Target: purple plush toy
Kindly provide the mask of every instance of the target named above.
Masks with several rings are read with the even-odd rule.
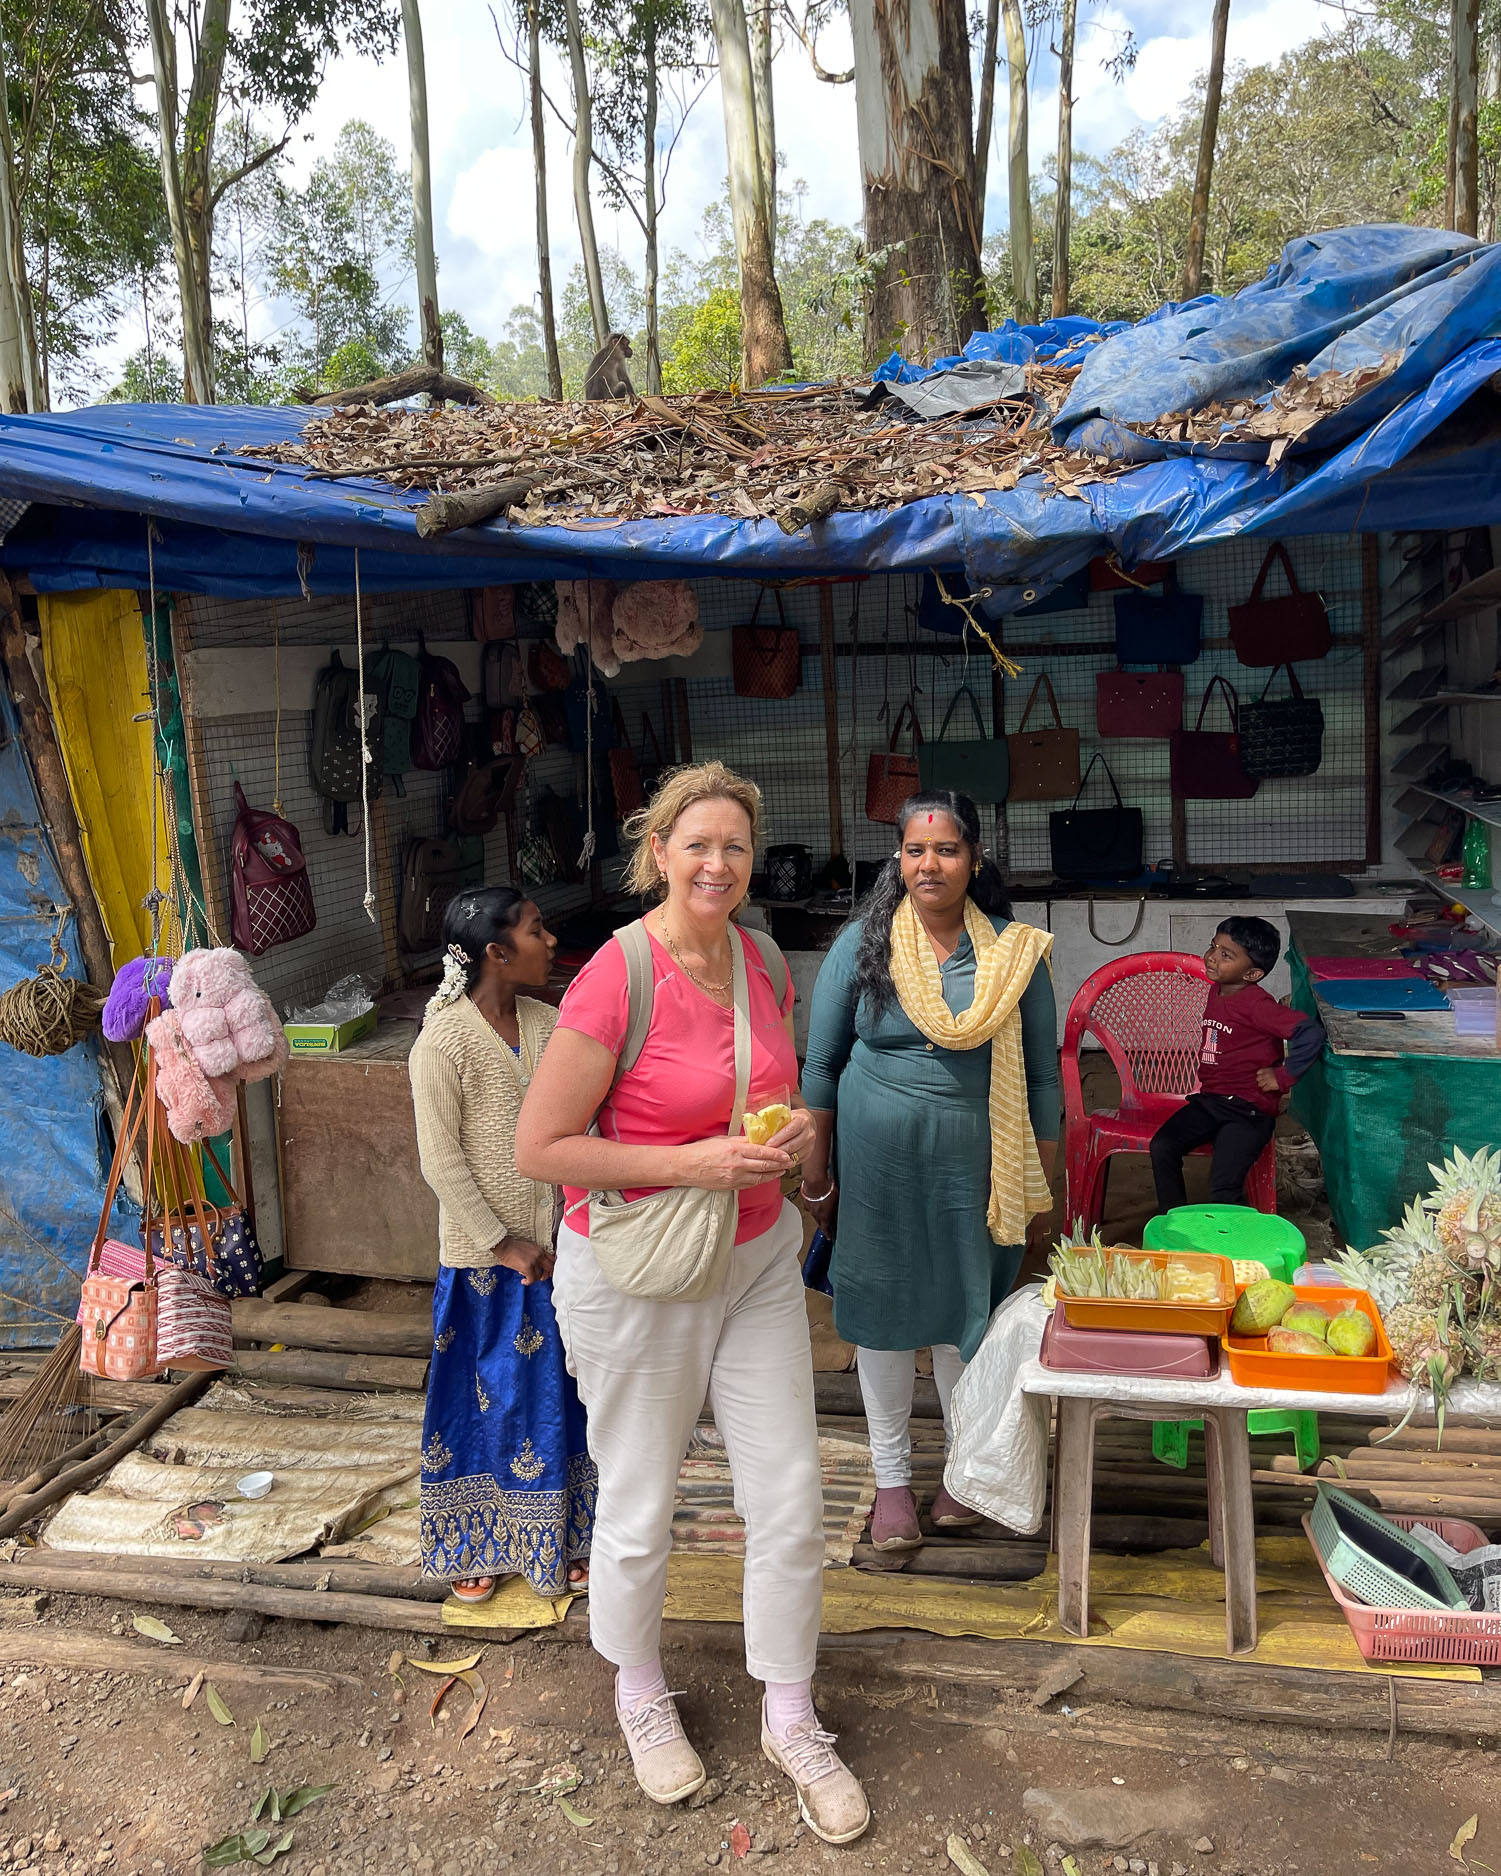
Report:
[[[114,1043],[137,1040],[143,1035],[148,1013],[148,1001],[153,995],[159,999],[164,1009],[170,1007],[169,982],[175,959],[141,957],[129,961],[117,973],[103,1010],[102,1023],[105,1036]]]

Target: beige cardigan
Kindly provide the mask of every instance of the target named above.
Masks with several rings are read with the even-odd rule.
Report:
[[[515,1167],[514,1140],[523,1091],[518,1060],[465,994],[426,1022],[409,1058],[422,1175],[439,1200],[440,1262],[447,1266],[475,1268],[495,1265],[494,1247],[508,1235],[545,1245],[551,1243],[555,1188],[521,1177]],[[535,1066],[557,1021],[557,1011],[540,1001],[518,996],[517,1009],[525,1058]]]

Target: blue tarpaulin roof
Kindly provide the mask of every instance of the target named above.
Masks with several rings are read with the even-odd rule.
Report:
[[[0,419],[0,496],[34,504],[0,544],[0,564],[29,576],[39,590],[147,584],[147,516],[152,517],[156,584],[165,589],[229,595],[350,592],[356,547],[367,591],[419,590],[533,578],[808,577],[933,568],[959,572],[1001,613],[1107,550],[1129,562],[1164,557],[1240,533],[1289,534],[1484,524],[1501,514],[1501,427],[1485,407],[1447,424],[1501,369],[1501,248],[1445,232],[1397,226],[1340,229],[1295,240],[1263,279],[1234,297],[1164,308],[1136,326],[1103,328],[1076,318],[974,336],[968,357],[1084,361],[1069,398],[1053,418],[1054,438],[1137,463],[1128,472],[1065,497],[1034,475],[1007,492],[930,497],[892,510],[839,513],[789,538],[774,522],[715,515],[537,527],[498,522],[426,542],[417,537],[414,514],[422,499],[372,480],[310,481],[301,469],[236,455],[242,445],[287,439],[320,416],[305,409],[117,405]],[[1264,395],[1300,364],[1313,372],[1379,366],[1373,387],[1321,420],[1272,468],[1238,442],[1233,457],[1202,444],[1163,444],[1119,427],[1220,401]],[[895,359],[883,376],[921,376]]]

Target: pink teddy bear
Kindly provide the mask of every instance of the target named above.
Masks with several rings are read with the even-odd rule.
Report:
[[[290,1057],[284,1031],[269,1000],[256,984],[248,960],[234,949],[191,949],[178,961],[171,975],[172,1010],[180,1019],[181,1035],[203,1074],[211,1080],[253,1081],[275,1074]]]
[[[190,1145],[229,1131],[236,1117],[235,1079],[206,1075],[184,1035],[181,1012],[169,1008],[146,1026],[145,1035],[156,1064],[156,1092],[163,1106],[171,1132],[178,1140]]]

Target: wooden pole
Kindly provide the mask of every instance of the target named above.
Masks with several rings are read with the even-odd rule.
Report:
[[[1211,50],[1196,172],[1192,198],[1186,254],[1180,296],[1185,300],[1195,298],[1201,290],[1213,167],[1222,96],[1230,0],[1214,0],[1211,35]]]
[[[844,852],[838,711],[837,667],[835,653],[835,631],[832,590],[829,584],[823,583],[818,588],[820,638],[831,856],[842,856]],[[858,692],[858,671],[855,667],[851,677],[852,689]]]
[[[427,1358],[432,1348],[432,1326],[427,1314],[315,1308],[299,1304],[270,1303],[256,1298],[241,1298],[232,1303],[234,1335],[241,1341],[360,1354]]]
[[[274,1384],[363,1392],[389,1390],[421,1393],[427,1381],[428,1362],[408,1358],[292,1349],[236,1351],[233,1374],[239,1378]]]
[[[176,1689],[184,1686],[200,1673],[221,1690],[243,1686],[260,1697],[306,1694],[365,1702],[371,1698],[369,1683],[359,1676],[331,1671],[203,1659],[181,1649],[49,1622],[23,1628],[13,1624],[0,1631],[0,1664],[38,1666],[89,1672],[135,1674],[169,1682]]]
[[[400,0],[408,72],[411,139],[411,182],[415,268],[418,288],[419,338],[425,363],[442,375],[444,364],[438,297],[430,174],[428,123],[428,99],[419,0]]]
[[[424,539],[446,534],[504,516],[513,505],[526,499],[534,485],[531,477],[513,477],[476,489],[431,496],[416,512],[417,533]]]
[[[417,1563],[403,1567],[321,1557],[274,1564],[172,1557],[139,1559],[139,1567],[185,1582],[208,1580],[317,1591],[442,1602],[450,1591],[447,1582],[421,1575]],[[65,1590],[72,1576],[100,1567],[98,1554],[67,1551],[37,1551],[26,1558],[47,1576],[44,1587]]]

